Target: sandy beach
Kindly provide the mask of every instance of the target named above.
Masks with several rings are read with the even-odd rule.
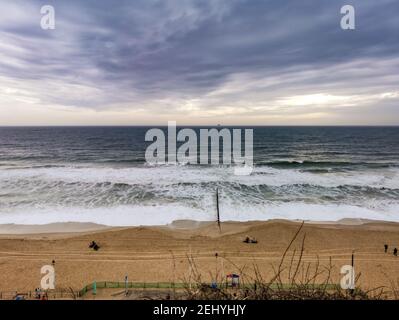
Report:
[[[265,280],[273,275],[273,267],[278,265],[284,252],[300,225],[300,222],[274,220],[263,222],[224,222],[220,233],[216,224],[209,222],[177,221],[167,226],[110,228],[93,224],[78,224],[74,223],[37,226],[4,225],[0,227],[0,292],[16,291],[21,292],[32,291],[41,284],[40,267],[55,261],[56,279],[56,289],[72,289],[77,291],[94,281],[124,281],[125,274],[132,282],[186,282],[191,273],[188,256],[192,256],[196,266],[202,276],[203,281],[210,282],[216,273],[222,278],[229,273],[238,273],[249,282],[256,264]],[[341,280],[340,267],[351,263],[351,253],[355,252],[355,272],[360,275],[358,285],[365,289],[375,288],[381,286],[390,286],[390,280],[396,281],[399,277],[399,258],[392,254],[393,247],[399,247],[399,223],[353,220],[349,219],[333,223],[306,223],[287,255],[290,261],[293,251],[299,252],[304,234],[306,236],[302,260],[306,263],[328,265],[331,257],[332,277],[337,284]],[[95,251],[88,248],[89,243],[94,240],[100,245],[100,250]],[[248,244],[243,242],[246,236],[257,238],[258,244]],[[384,243],[389,245],[388,253],[384,253]],[[294,255],[293,261],[297,260],[298,256]],[[111,292],[103,294],[110,296]]]

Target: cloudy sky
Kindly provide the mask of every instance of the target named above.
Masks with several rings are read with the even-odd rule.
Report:
[[[399,125],[399,0],[393,0],[204,0],[200,1],[172,0],[98,1],[0,0],[0,125],[132,125],[165,124],[169,120],[175,120],[180,124],[328,125],[354,124],[359,125]],[[356,12],[356,30],[342,30],[340,8],[346,4],[354,5]],[[44,30],[40,27],[41,15],[40,8],[47,4],[55,7],[55,30]]]

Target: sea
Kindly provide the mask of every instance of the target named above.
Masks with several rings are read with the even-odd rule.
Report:
[[[151,127],[0,127],[0,224],[43,224],[61,222],[90,222],[113,226],[158,225],[168,224],[175,220],[187,219],[201,221],[211,221],[216,219],[216,189],[219,190],[220,217],[222,221],[240,221],[282,219],[293,219],[323,221],[335,221],[346,218],[357,218],[392,221],[399,221],[399,127],[253,127],[253,145],[254,167],[252,174],[245,176],[234,175],[234,165],[158,164],[148,164],[145,159],[145,150],[151,142],[145,142],[145,134]],[[192,127],[197,132],[201,127]]]

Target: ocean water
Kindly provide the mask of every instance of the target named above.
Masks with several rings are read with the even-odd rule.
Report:
[[[145,150],[150,143],[144,140],[147,127],[37,127],[25,128],[1,127],[0,132],[0,223],[39,224],[70,221],[99,223],[109,225],[150,225],[165,224],[177,219],[215,220],[215,189],[219,187],[221,220],[264,220],[276,218],[328,221],[346,218],[360,218],[399,221],[399,127],[254,127],[254,172],[249,176],[234,176],[232,167],[227,166],[177,165],[147,165],[144,158]]]

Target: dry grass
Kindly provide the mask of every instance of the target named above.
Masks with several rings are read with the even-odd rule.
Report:
[[[399,281],[395,283],[391,282],[391,290],[387,287],[381,287],[366,291],[359,288],[352,290],[343,290],[340,285],[333,282],[331,277],[333,268],[331,258],[327,265],[321,265],[318,256],[315,263],[307,263],[302,260],[305,247],[306,234],[302,235],[300,250],[289,250],[298,239],[304,224],[302,223],[284,252],[278,265],[273,267],[273,276],[269,279],[264,279],[261,272],[256,264],[252,264],[252,272],[245,272],[244,268],[240,268],[235,265],[242,279],[247,279],[235,288],[225,285],[220,274],[214,274],[210,276],[218,284],[215,288],[202,280],[202,276],[192,256],[188,256],[190,271],[189,279],[184,279],[185,287],[185,292],[182,299],[199,300],[354,300],[385,299],[388,294],[393,292],[395,299],[399,298]],[[359,280],[361,274],[358,274],[355,280],[356,285]],[[232,260],[221,257],[233,265]]]

